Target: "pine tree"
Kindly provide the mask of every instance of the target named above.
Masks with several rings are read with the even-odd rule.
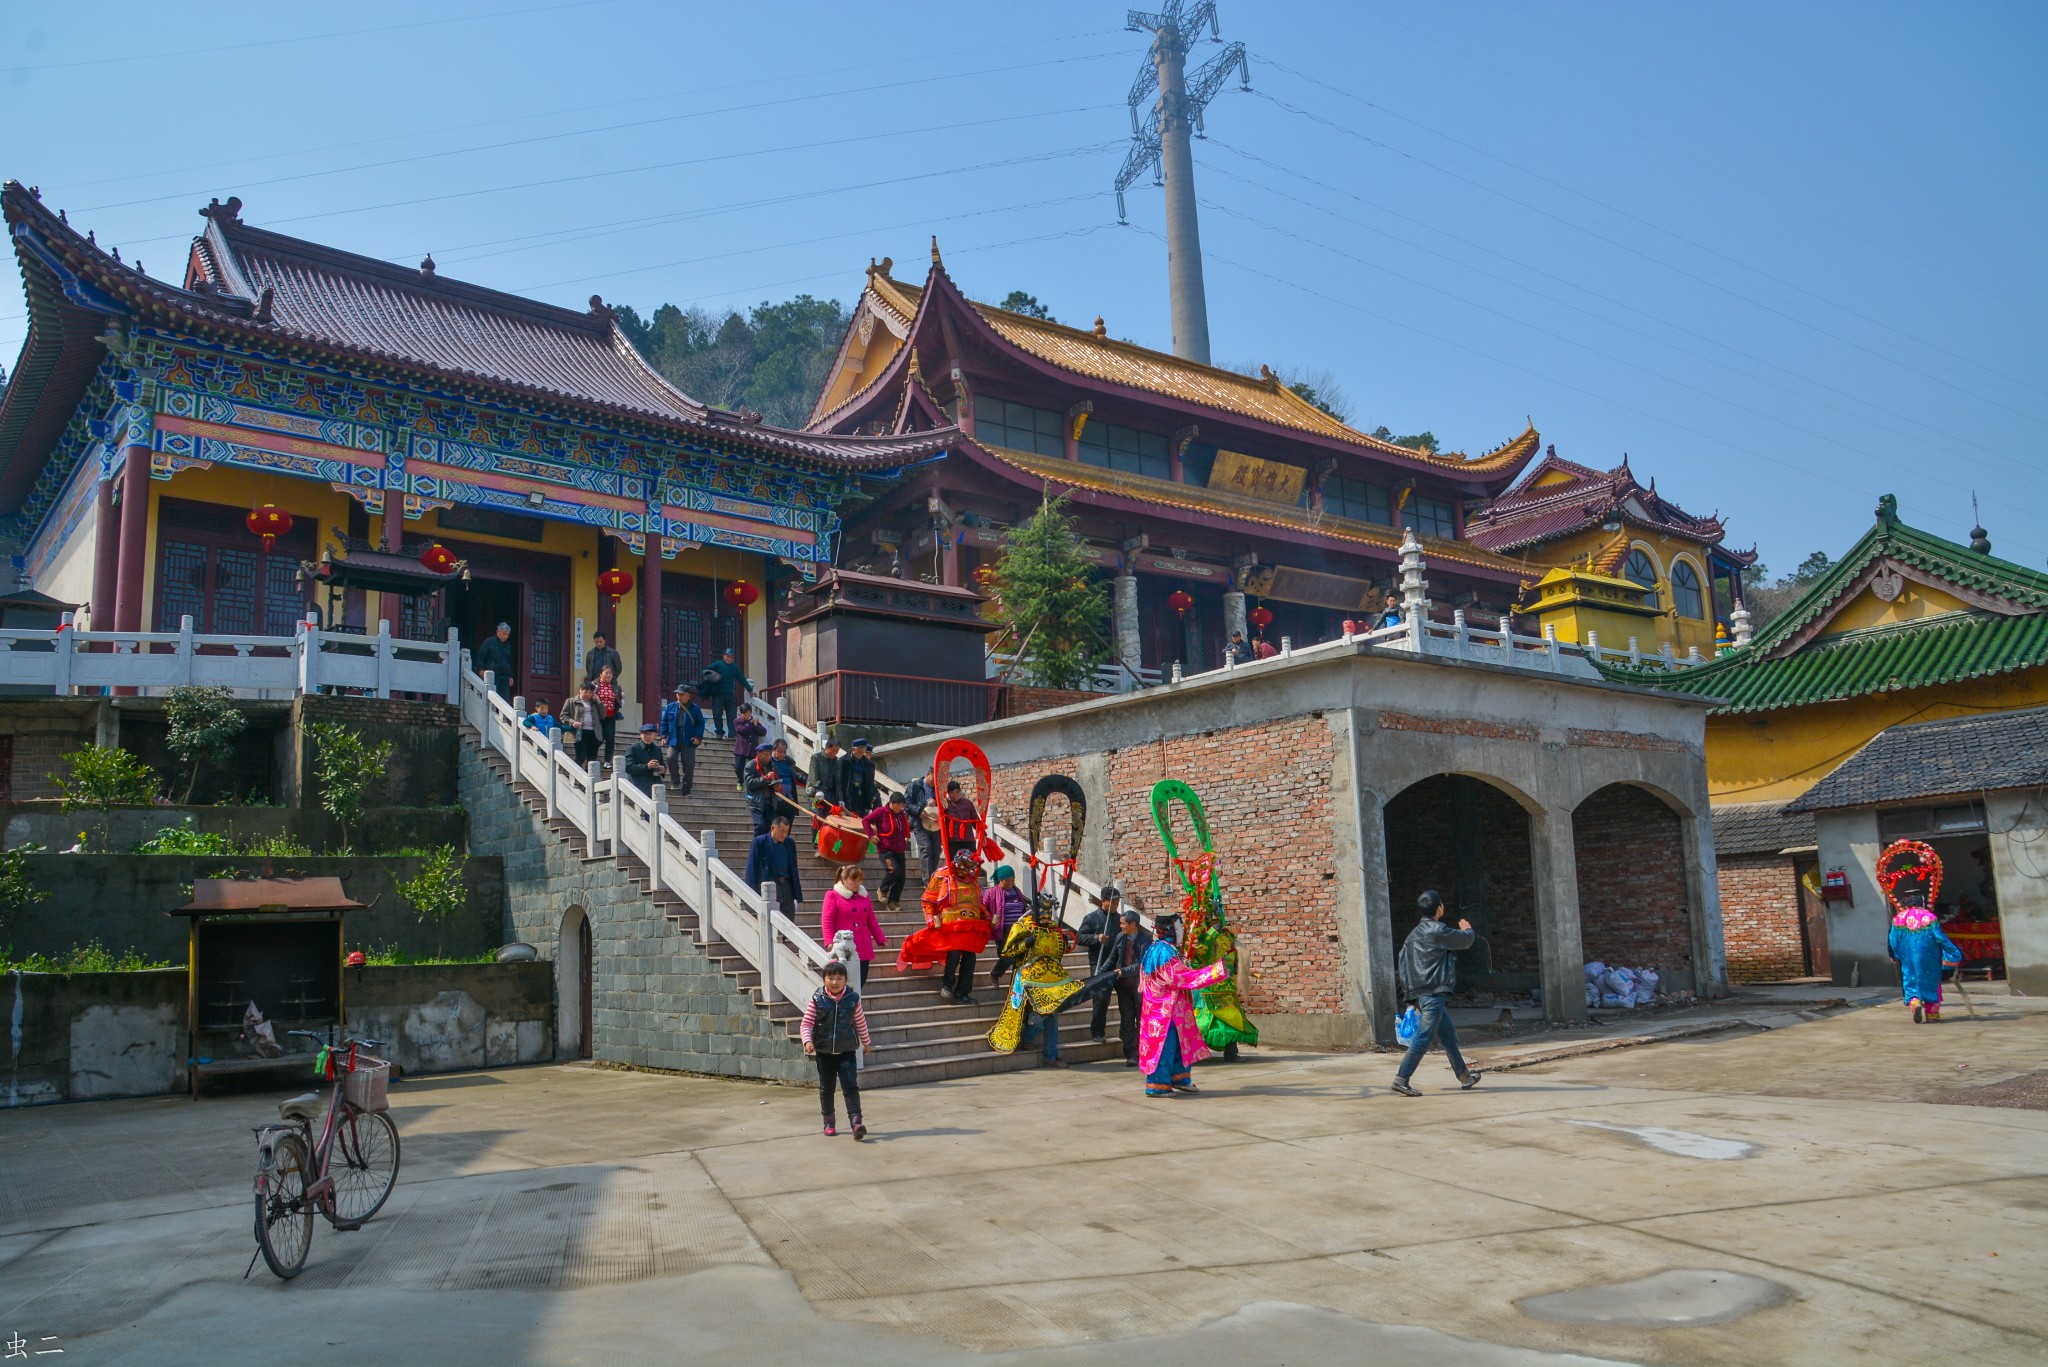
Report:
[[[1009,531],[999,562],[976,573],[989,601],[989,616],[1003,631],[999,647],[1021,657],[1018,668],[1022,681],[1036,687],[1076,689],[1084,686],[1098,665],[1109,659],[1105,628],[1109,606],[1108,589],[1076,534],[1062,499],[1047,497],[1033,516]]]

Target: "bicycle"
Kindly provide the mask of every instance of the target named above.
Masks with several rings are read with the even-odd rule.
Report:
[[[382,1048],[383,1041],[352,1037],[332,1046],[317,1031],[293,1030],[287,1034],[310,1039],[321,1045],[315,1061],[315,1077],[333,1081],[318,1139],[314,1137],[313,1122],[322,1115],[322,1095],[316,1090],[279,1104],[282,1121],[257,1127],[259,1166],[255,1180],[255,1235],[260,1255],[276,1276],[289,1280],[302,1270],[310,1250],[316,1209],[340,1232],[358,1229],[384,1205],[394,1187],[400,1161],[400,1137],[385,1108],[390,1063],[358,1050]]]

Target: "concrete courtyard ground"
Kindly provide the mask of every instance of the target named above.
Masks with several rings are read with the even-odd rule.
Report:
[[[1420,1100],[1388,1095],[1389,1057],[1262,1053],[1243,1066],[1203,1068],[1200,1098],[1146,1101],[1132,1072],[1108,1064],[874,1093],[870,1143],[819,1137],[814,1092],[729,1082],[555,1066],[425,1079],[393,1089],[405,1160],[393,1202],[361,1233],[318,1226],[306,1274],[284,1285],[251,1259],[251,1126],[273,1113],[274,1096],[94,1103],[0,1113],[0,1335],[65,1350],[64,1363],[520,1364],[701,1362],[1278,1363],[2040,1363],[2048,1348],[2048,1112],[2021,1108],[2048,1066],[2048,1004],[1997,997],[1936,1027],[1913,1028],[1896,1009],[1856,1009],[1762,1033],[1736,1031],[1529,1065],[1460,1094],[1434,1059]]]

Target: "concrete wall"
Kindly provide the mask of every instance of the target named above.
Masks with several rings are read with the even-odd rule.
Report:
[[[589,919],[593,942],[591,1056],[602,1062],[803,1083],[812,1075],[799,1044],[711,962],[692,936],[662,914],[616,859],[583,860],[578,847],[557,837],[488,766],[474,746],[460,746],[460,792],[471,821],[472,850],[503,860],[507,911],[506,938],[534,943],[557,971],[563,1029],[575,1029],[576,945],[560,935],[573,910]]]
[[[319,806],[311,764],[314,746],[304,727],[310,723],[337,722],[358,731],[371,745],[388,739],[392,744],[391,759],[365,797],[366,804],[429,806],[456,802],[458,711],[446,702],[421,702],[350,697],[302,696],[293,701],[293,722],[298,746],[283,801],[288,805]]]
[[[158,1094],[182,1089],[187,978],[183,969],[146,972],[58,975],[11,973],[0,977],[0,1010],[9,1022],[4,1051],[0,1051],[0,1106],[21,1106],[60,1101]]]
[[[1885,844],[1879,837],[1877,812],[1873,809],[1820,812],[1815,815],[1820,870],[1824,873],[1839,868],[1845,871],[1851,895],[1850,902],[1836,901],[1826,908],[1832,981],[1836,984],[1886,985],[1900,982],[1899,971],[1887,952],[1890,905],[1874,877],[1875,863]]]
[[[376,966],[344,970],[344,1003],[350,1031],[387,1042],[386,1054],[406,1073],[428,1073],[543,1062],[553,1058],[553,977],[550,965],[540,961],[503,964]]]
[[[1151,780],[1180,776],[1204,796],[1216,831],[1223,888],[1249,955],[1245,991],[1264,1036],[1273,1043],[1354,1044],[1392,1039],[1395,945],[1414,915],[1390,904],[1385,806],[1394,797],[1437,774],[1469,774],[1506,793],[1530,815],[1530,863],[1546,1004],[1559,1020],[1583,1014],[1581,928],[1572,814],[1604,788],[1628,783],[1654,796],[1677,826],[1660,838],[1670,861],[1661,896],[1676,916],[1697,990],[1716,996],[1727,990],[1703,748],[1705,703],[1648,690],[1364,646],[1272,661],[1163,687],[887,745],[877,753],[899,781],[926,770],[940,741],[958,733],[981,745],[999,771],[997,815],[1018,827],[1031,782],[1052,770],[1075,775],[1091,799],[1091,829],[1083,854],[1083,873],[1149,887],[1167,884],[1159,845],[1145,843]]]
[[[253,875],[269,864],[277,876],[339,876],[347,894],[369,907],[346,917],[344,938],[351,949],[394,945],[410,953],[481,954],[502,944],[505,898],[504,870],[497,858],[470,858],[465,877],[470,899],[463,913],[441,930],[423,924],[395,890],[395,883],[415,876],[424,861],[418,858],[316,857],[274,861],[246,857],[45,854],[28,857],[27,872],[47,894],[46,900],[15,913],[7,936],[16,953],[58,955],[95,939],[114,953],[132,948],[149,957],[183,964],[188,952],[188,923],[166,912],[187,902],[192,879],[227,871]]]
[[[59,974],[12,973],[0,978],[0,1008],[11,1022],[4,1050],[0,1050],[0,1107],[183,1092],[185,1088],[187,973],[182,968],[129,973]],[[407,1074],[544,1062],[552,1056],[552,976],[548,964],[388,966],[346,970],[345,999],[349,1030],[389,1042],[387,1053]]]
[[[190,817],[194,830],[224,834],[239,842],[287,834],[316,851],[338,850],[342,844],[340,824],[322,810],[302,807],[249,807],[194,805],[154,805],[116,808],[106,818],[112,852],[121,853]],[[465,846],[467,818],[458,807],[370,807],[350,835],[353,848],[366,853],[401,847]],[[99,812],[64,812],[57,802],[0,803],[0,847],[11,848],[26,843],[42,844],[47,850],[62,850],[76,843],[80,830],[88,831],[94,843],[102,838]]]
[[[2037,790],[1987,794],[1986,814],[2009,982],[2033,996],[2048,995],[2048,809]]]

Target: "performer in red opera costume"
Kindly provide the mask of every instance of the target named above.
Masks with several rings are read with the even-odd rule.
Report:
[[[965,758],[973,770],[976,790],[971,821],[948,814],[940,815],[942,847],[951,851],[949,863],[930,879],[922,899],[927,926],[905,938],[897,962],[898,972],[945,964],[939,995],[971,1005],[975,958],[988,944],[993,928],[982,905],[981,861],[996,859],[1000,853],[985,833],[993,782],[991,769],[984,753],[969,741],[953,740],[943,743],[934,759],[933,789],[944,792],[954,760]]]

